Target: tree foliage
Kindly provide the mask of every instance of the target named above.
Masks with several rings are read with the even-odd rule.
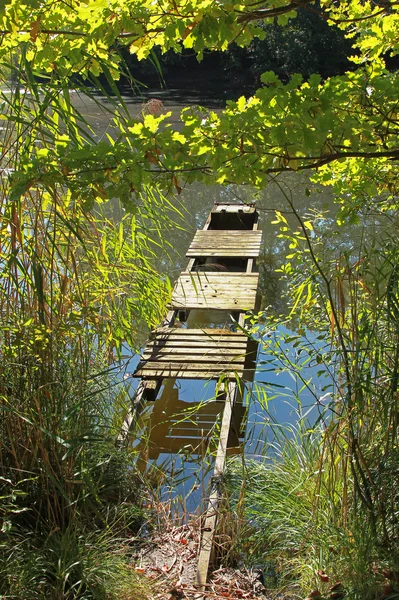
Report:
[[[185,182],[195,180],[246,183],[261,187],[267,183],[269,175],[284,171],[311,170],[318,181],[335,185],[338,196],[345,197],[345,204],[356,209],[360,201],[383,193],[390,204],[396,196],[397,124],[397,74],[386,70],[384,56],[397,54],[398,13],[395,6],[350,1],[339,5],[301,3],[302,10],[320,10],[328,23],[338,25],[353,42],[357,54],[353,59],[359,67],[353,72],[322,82],[319,76],[311,76],[305,84],[298,75],[284,85],[272,73],[262,75],[262,86],[253,97],[232,102],[221,115],[206,111],[186,110],[182,115],[183,129],[178,133],[171,130],[167,116],[147,115],[142,122],[119,121],[120,135],[114,142],[79,148],[70,133],[45,155],[36,149],[11,182],[15,194],[22,193],[31,180],[46,187],[47,181],[71,188],[99,190],[97,197],[114,193],[134,202],[144,185],[155,181],[167,190],[179,190]],[[18,2],[6,4],[3,10],[3,37],[0,54],[5,61],[12,49],[23,48],[33,76],[47,74],[50,87],[75,72],[89,78],[102,72],[118,78],[118,45],[126,45],[140,58],[147,57],[156,46],[164,52],[170,49],[193,48],[200,59],[204,48],[225,49],[229,43],[247,44],[255,37],[263,38],[266,30],[259,25],[259,19],[277,19],[281,23],[295,15],[296,3],[253,4],[228,2],[159,3],[107,2],[99,0],[93,2],[75,2],[71,8],[60,2],[22,4]]]

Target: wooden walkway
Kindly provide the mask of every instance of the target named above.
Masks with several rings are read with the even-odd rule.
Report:
[[[252,230],[248,231],[220,230],[218,231],[210,230],[204,231],[197,231],[191,244],[186,256],[191,257],[242,257],[246,258],[259,256],[262,236],[261,232]]]
[[[232,332],[228,330],[202,329],[189,329],[170,328],[156,331],[152,341],[148,344],[136,371],[135,375],[141,377],[160,377],[200,379],[219,379],[221,374],[233,380],[237,374],[242,377],[245,367],[249,368],[256,357],[256,349],[248,349],[248,337],[243,332]]]
[[[262,235],[258,228],[258,214],[254,205],[230,204],[216,204],[212,210],[203,230],[197,231],[187,253],[189,260],[187,268],[179,277],[174,287],[169,307],[170,311],[162,326],[154,330],[133,376],[141,378],[132,409],[125,421],[121,437],[126,436],[138,411],[147,400],[156,400],[158,392],[164,380],[180,378],[226,380],[216,400],[223,402],[219,440],[208,503],[208,508],[204,517],[196,582],[200,591],[205,589],[211,558],[221,490],[220,482],[224,472],[227,448],[233,420],[233,405],[242,406],[242,386],[238,384],[239,380],[252,380],[256,362],[257,344],[245,333],[245,312],[259,310],[258,279],[256,260],[260,252]],[[236,327],[219,329],[214,328],[192,329],[184,326],[190,311],[205,310],[228,311],[236,321]],[[199,409],[198,419],[205,419],[204,423],[212,423],[213,409]],[[193,426],[185,424],[181,430],[180,440],[191,439]],[[176,440],[174,447],[181,448],[181,441]],[[180,327],[175,326],[179,317]]]
[[[189,310],[205,308],[232,311],[242,311],[255,310],[257,301],[258,273],[216,272],[183,272],[177,281],[173,292],[171,306],[173,310],[184,308]]]

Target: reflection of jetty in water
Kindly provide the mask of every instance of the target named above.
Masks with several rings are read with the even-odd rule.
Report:
[[[254,205],[230,204],[215,204],[203,229],[196,232],[186,255],[189,259],[188,265],[175,284],[170,301],[169,312],[161,327],[153,331],[134,374],[140,381],[131,412],[126,418],[121,438],[125,437],[147,401],[154,402],[146,442],[136,448],[140,453],[139,461],[144,466],[148,460],[157,460],[162,453],[203,458],[211,441],[216,441],[216,449],[198,560],[197,583],[202,591],[206,583],[212,551],[226,457],[229,448],[238,448],[243,426],[245,411],[243,406],[244,382],[252,382],[254,375],[258,344],[247,334],[245,327],[245,312],[259,310],[260,298],[258,292],[259,275],[256,260],[260,252],[262,234],[258,229],[258,214]],[[175,383],[179,380],[212,380],[215,387],[213,398],[205,402],[188,403],[181,399]]]
[[[190,403],[179,399],[179,389],[175,387],[175,379],[167,379],[162,392],[155,403],[149,419],[149,432],[148,437],[144,443],[138,445],[135,449],[140,451],[141,459],[157,460],[162,453],[172,454],[181,453],[204,456],[220,428],[223,407],[223,403],[214,399],[206,401]],[[228,454],[240,453],[240,444],[245,432],[245,407],[240,403],[234,405],[232,421],[228,441]]]

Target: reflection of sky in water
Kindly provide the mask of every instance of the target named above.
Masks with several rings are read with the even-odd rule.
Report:
[[[272,448],[279,436],[292,435],[292,430],[296,428],[300,423],[304,426],[311,426],[319,419],[326,418],[325,413],[331,379],[327,374],[318,374],[321,369],[319,364],[305,364],[301,370],[301,378],[296,376],[293,368],[291,372],[280,371],[282,364],[264,346],[260,345],[253,389],[248,401],[248,418],[246,436],[245,454],[252,458],[273,452]],[[301,344],[297,345],[284,341],[280,342],[282,351],[293,365],[300,365],[305,360],[305,356],[301,355],[298,350]],[[284,327],[280,327],[277,332],[278,336],[293,333]],[[304,344],[309,343],[309,338],[316,337],[308,334],[306,338],[301,338]],[[314,339],[312,344],[316,348],[321,347],[321,343]]]

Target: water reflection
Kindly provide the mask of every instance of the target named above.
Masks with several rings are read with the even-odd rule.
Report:
[[[150,472],[155,462],[160,469],[161,479],[158,483],[163,500],[171,501],[174,510],[181,511],[182,509],[191,513],[202,509],[201,501],[205,496],[206,485],[213,469],[214,453],[217,446],[219,429],[222,416],[223,402],[216,400],[216,382],[210,381],[204,385],[203,381],[194,380],[166,379],[156,402],[148,404],[142,416],[142,427],[146,434],[141,440],[135,443],[135,449],[138,455],[138,464],[142,470]],[[243,404],[237,404],[234,408],[232,425],[228,442],[228,456],[241,452],[244,439],[246,409]]]

